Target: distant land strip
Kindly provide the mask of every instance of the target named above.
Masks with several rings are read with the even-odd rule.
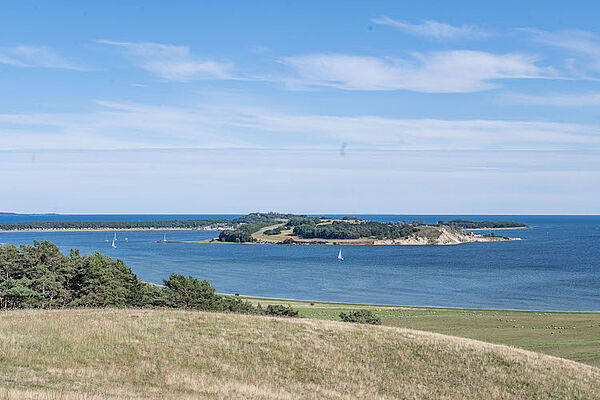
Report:
[[[231,229],[233,225],[232,221],[222,220],[168,220],[158,221],[153,221],[50,221],[7,223],[0,223],[0,231],[33,231],[72,230],[76,231],[89,230],[140,230],[163,229],[190,229],[213,230]]]

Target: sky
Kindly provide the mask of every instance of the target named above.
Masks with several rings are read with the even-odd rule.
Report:
[[[517,1],[239,1],[33,1],[5,2],[0,19],[0,211],[79,213],[238,213],[269,211],[308,213],[441,214],[600,214],[600,53],[599,2]]]

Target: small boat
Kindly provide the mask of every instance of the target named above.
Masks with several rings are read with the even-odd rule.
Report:
[[[117,235],[115,231],[114,236],[114,237],[113,241],[117,241],[118,239],[117,240]]]
[[[342,255],[342,250],[340,249],[338,256],[338,260],[341,261],[345,260],[344,259]]]
[[[127,242],[128,241],[128,237],[125,237],[125,241]]]
[[[166,243],[166,234],[164,234],[163,237],[163,243]]]
[[[113,239],[111,246],[112,248],[116,248],[115,239]]]

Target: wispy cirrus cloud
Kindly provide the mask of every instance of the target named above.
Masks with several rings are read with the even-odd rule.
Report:
[[[183,82],[187,81],[213,79],[233,79],[233,64],[204,59],[200,59],[192,55],[190,48],[186,46],[181,46],[166,44],[146,42],[125,42],[106,40],[98,40],[99,43],[115,46],[120,48],[142,68],[166,80]]]
[[[478,51],[456,50],[452,51],[425,53],[413,53],[411,58],[388,58],[334,54],[314,54],[285,57],[280,61],[293,68],[298,75],[296,79],[289,80],[287,84],[302,86],[324,86],[349,90],[406,90],[429,93],[463,93],[480,91],[494,88],[498,86],[497,80],[508,79],[531,79],[550,78],[556,76],[552,68],[537,66],[538,57],[518,53],[506,54],[496,54]]]
[[[96,112],[76,113],[46,113],[0,114],[0,150],[71,149],[101,150],[108,149],[248,148],[269,149],[335,148],[342,143],[349,143],[351,148],[412,151],[511,151],[600,150],[600,129],[593,125],[536,121],[484,120],[403,119],[372,116],[342,116],[275,112],[263,108],[223,105],[204,105],[188,107],[170,107],[101,101]]]
[[[512,104],[538,105],[542,106],[565,107],[591,107],[600,106],[600,93],[586,92],[577,94],[567,93],[552,93],[541,95],[533,95],[512,93],[501,96],[501,99]]]
[[[582,54],[594,56],[600,56],[600,38],[595,34],[591,32],[580,30],[566,30],[553,32],[530,28],[522,28],[518,31],[529,33],[535,41],[552,46],[570,50]]]
[[[567,59],[567,68],[571,74],[577,78],[584,79],[593,79],[594,74],[600,72],[600,37],[592,32],[580,30],[549,31],[527,28],[517,29],[530,35],[531,39],[536,42],[563,50],[570,54],[573,58]]]
[[[480,38],[490,36],[490,33],[471,25],[465,25],[455,26],[433,20],[427,20],[419,24],[413,24],[403,21],[393,19],[386,16],[371,19],[374,24],[391,26],[409,34],[442,40],[446,40],[462,38]]]
[[[61,69],[82,70],[82,67],[68,60],[49,47],[32,45],[19,45],[17,46],[0,48],[0,63],[18,67],[31,67],[48,68]]]

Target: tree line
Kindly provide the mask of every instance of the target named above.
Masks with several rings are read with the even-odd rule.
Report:
[[[79,307],[126,307],[149,308],[161,307],[265,315],[288,316],[298,316],[298,312],[282,305],[256,306],[235,296],[220,295],[215,293],[215,288],[207,281],[172,273],[162,286],[143,282],[120,260],[116,260],[99,253],[83,256],[76,250],[71,250],[69,257],[62,254],[56,245],[49,241],[35,242],[32,246],[24,245],[17,247],[13,245],[0,246],[0,309],[39,308],[53,309]]]
[[[333,221],[333,223],[320,225],[306,224],[295,226],[293,230],[293,234],[303,238],[340,239],[357,239],[363,237],[374,237],[380,239],[396,239],[405,238],[418,231],[412,225],[401,223],[384,223],[372,221],[365,221],[354,223],[343,221]]]
[[[234,219],[231,221],[237,224],[242,223],[249,224],[253,223],[268,222],[274,222],[278,220],[287,219],[291,218],[295,215],[291,214],[286,214],[271,212],[265,213],[255,212]]]
[[[164,221],[48,221],[30,222],[8,223],[0,223],[0,230],[20,230],[43,229],[148,229],[152,228],[161,229],[167,228],[172,229],[195,229],[213,225],[222,226],[229,226],[233,222],[224,220],[166,220]]]
[[[464,229],[480,229],[485,228],[492,229],[507,228],[528,227],[528,225],[521,223],[501,221],[473,221],[460,219],[456,219],[448,222],[440,221],[439,220],[438,224],[442,225],[446,224],[452,226]]]

